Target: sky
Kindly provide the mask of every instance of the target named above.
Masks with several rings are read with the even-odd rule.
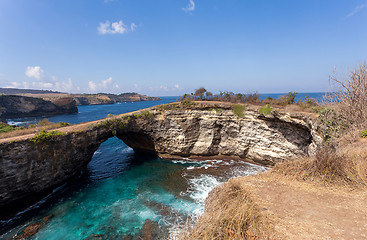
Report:
[[[43,89],[75,93],[111,93],[136,92],[153,96],[175,96],[192,92],[201,86],[213,92],[228,91],[246,93],[282,93],[291,91],[302,92],[321,92],[329,90],[329,77],[334,71],[342,77],[359,64],[367,61],[367,0],[188,0],[4,0],[0,0],[0,87]]]

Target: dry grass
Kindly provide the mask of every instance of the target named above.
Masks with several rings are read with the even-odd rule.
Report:
[[[300,159],[296,161],[288,161],[277,164],[271,171],[274,173],[279,173],[282,175],[300,180],[318,182],[328,185],[343,185],[351,187],[363,187],[367,186],[367,149],[363,146],[366,143],[357,143],[339,147],[338,151],[327,145],[320,148],[315,157],[311,157]]]
[[[271,221],[263,212],[258,205],[253,195],[238,182],[230,181],[213,190],[206,201],[205,212],[198,220],[196,225],[192,227],[186,227],[175,240],[217,240],[221,239],[238,240],[249,239],[253,240],[258,239],[269,239],[268,237],[273,235],[273,229],[271,229],[272,224],[267,224]]]
[[[46,131],[56,129],[70,125],[71,124],[63,123],[65,122],[55,123],[50,122],[46,119],[42,120],[37,124],[35,125],[30,125],[29,127],[23,128],[16,128],[12,131],[0,133],[0,139],[2,139],[19,136],[36,133],[38,133],[44,130]]]

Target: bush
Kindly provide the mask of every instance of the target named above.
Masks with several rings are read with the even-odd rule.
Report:
[[[295,103],[295,98],[298,93],[296,92],[290,92],[286,95],[282,96],[277,99],[278,104],[282,105],[286,105]]]
[[[324,141],[331,143],[332,140],[341,136],[341,133],[348,128],[348,125],[346,119],[337,111],[334,108],[326,107],[319,112],[319,115],[317,119],[317,123],[319,124],[319,130],[323,135]]]
[[[239,117],[243,117],[244,115],[243,113],[246,107],[245,105],[241,105],[237,104],[232,107],[233,113],[237,115]]]
[[[244,93],[244,101],[247,103],[259,103],[260,101],[260,93],[259,95],[256,91],[255,93],[245,95]]]
[[[181,101],[181,105],[185,107],[185,108],[189,108],[194,105],[194,104],[193,100],[192,102],[190,98],[183,98]]]
[[[365,131],[360,131],[359,133],[362,138],[367,138],[367,130],[363,130]]]
[[[59,121],[58,126],[63,127],[70,126],[71,124],[67,122],[60,122]]]
[[[335,73],[330,77],[331,83],[335,84],[333,85],[334,91],[326,96],[327,101],[336,105],[338,111],[341,116],[346,119],[350,127],[360,129],[365,129],[367,126],[367,65],[362,63],[359,67],[349,73],[349,76],[345,79],[339,80],[335,75]]]
[[[269,113],[270,115],[273,109],[269,106],[271,105],[267,104],[263,107],[259,108],[259,113],[264,115],[265,116],[269,115]]]
[[[9,125],[5,123],[0,123],[0,133],[13,131],[13,130],[17,129],[13,126]]]
[[[34,143],[39,143],[48,141],[53,139],[54,137],[55,136],[62,135],[64,134],[58,131],[53,131],[47,132],[44,130],[43,130],[40,132],[32,138],[29,140]]]

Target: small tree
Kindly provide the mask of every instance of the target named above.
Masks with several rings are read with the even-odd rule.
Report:
[[[194,94],[195,98],[199,97],[199,99],[203,100],[204,98],[204,94],[207,90],[203,87],[202,87],[198,89],[196,89]]]
[[[338,106],[338,110],[341,115],[345,118],[350,125],[359,128],[367,128],[367,67],[366,63],[359,65],[356,69],[350,72],[348,77],[341,80],[336,77],[335,72],[330,78],[330,82],[333,88],[334,88],[332,92],[326,96],[326,99]]]
[[[207,99],[210,100],[213,98],[213,93],[208,91],[207,90],[206,95]]]

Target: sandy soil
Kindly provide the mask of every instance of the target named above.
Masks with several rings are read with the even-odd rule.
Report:
[[[274,223],[275,230],[281,234],[283,239],[363,239],[367,239],[367,192],[364,190],[353,190],[342,187],[329,188],[311,183],[288,180],[274,177],[274,175],[266,174],[258,176],[239,178],[233,180],[238,181],[253,192],[264,212],[268,214]]]

